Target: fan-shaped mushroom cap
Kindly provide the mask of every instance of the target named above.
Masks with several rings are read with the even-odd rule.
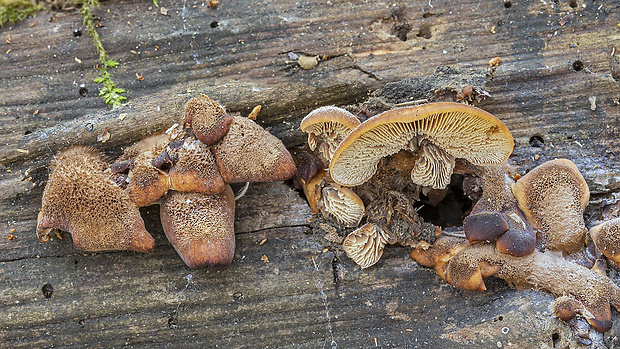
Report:
[[[462,158],[474,164],[499,164],[507,159],[513,148],[513,138],[504,124],[494,116],[478,108],[456,103],[433,103],[420,106],[396,109],[388,111],[368,119],[355,129],[341,142],[333,156],[329,171],[331,176],[337,183],[347,186],[356,186],[365,182],[375,174],[379,160],[383,157],[394,154],[403,149],[409,149],[418,153],[427,161],[437,158],[442,160],[440,164],[435,166],[423,164],[419,167],[437,171],[432,176],[435,189],[442,189],[447,173],[452,173],[452,166],[451,158]],[[413,180],[417,182],[419,170],[412,171]],[[431,183],[430,179],[426,178],[422,183]],[[426,143],[432,143],[435,147],[430,146]],[[439,156],[436,149],[442,152]]]
[[[442,236],[441,238],[437,239],[433,245],[424,244],[411,251],[409,257],[421,265],[428,267],[434,267],[438,275],[443,279],[447,281],[446,274],[446,269],[448,264],[454,255],[463,249],[469,246],[469,242],[465,239],[448,236]]]
[[[556,159],[545,163],[532,170],[512,185],[512,190],[522,210],[530,224],[541,232],[543,244],[549,249],[562,251],[568,253],[573,253],[584,247],[586,230],[583,218],[583,213],[589,201],[589,189],[578,169],[572,161],[565,159]]]
[[[335,220],[338,223],[346,227],[357,227],[365,213],[365,207],[363,202],[359,196],[349,188],[343,187],[336,184],[330,185],[329,184],[322,189],[319,203],[319,207],[321,211],[326,218]]]
[[[303,183],[303,190],[309,205],[311,209],[312,213],[319,213],[319,200],[322,194],[322,190],[326,176],[326,172],[324,170],[320,170],[307,184]]]
[[[395,238],[391,237],[388,233],[384,231],[375,223],[367,223],[351,233],[346,237],[343,243],[343,248],[347,256],[350,258],[363,269],[367,268],[378,262],[382,255],[386,244],[395,242]]]
[[[604,332],[611,328],[611,317],[610,304],[617,308],[620,307],[620,289],[607,277],[563,258],[557,251],[540,252],[536,250],[532,253],[523,257],[515,257],[501,253],[491,244],[478,243],[467,246],[459,251],[448,261],[445,270],[445,274],[447,281],[459,288],[477,291],[482,291],[486,289],[482,278],[492,275],[504,279],[511,285],[521,288],[534,288],[547,291],[557,296],[569,296],[574,299],[566,309],[562,308],[560,313],[563,319],[568,319],[573,315],[580,312],[597,331]],[[446,238],[442,237],[428,250],[421,252],[425,255],[440,255],[444,248],[441,240]],[[561,299],[558,305],[563,307],[562,302],[566,299]],[[431,251],[437,248],[441,251]]]
[[[188,267],[192,268],[219,265],[227,265],[231,263],[234,256],[235,243],[234,228],[234,193],[228,185],[222,193],[212,195],[197,193],[182,193],[171,190],[160,208],[161,222],[168,239]]]
[[[346,136],[352,130],[361,123],[353,114],[344,109],[333,106],[325,106],[314,110],[303,119],[300,125],[301,130],[308,134],[308,144],[311,150],[315,150],[318,145],[318,155],[325,165],[329,164],[334,153],[339,144]]]
[[[598,249],[608,258],[619,264],[620,264],[620,218],[616,218],[595,226],[591,228],[589,232],[592,239]]]
[[[228,131],[233,121],[233,117],[226,114],[225,110],[222,106],[215,102],[205,95],[190,99],[186,104],[185,109],[185,121],[192,129],[197,138],[208,146],[215,144],[221,140]]]
[[[163,196],[170,189],[170,179],[167,173],[153,166],[153,162],[166,147],[166,142],[158,142],[153,145],[153,147],[137,155],[133,161],[133,166],[130,171],[128,176],[129,182],[126,190],[133,203],[138,207],[142,207],[151,204]]]
[[[189,137],[178,148],[168,150],[178,159],[169,171],[170,181],[172,189],[182,192],[198,192],[208,194],[214,194],[222,192],[226,186],[216,164],[215,158],[209,147],[199,140]]]
[[[226,183],[255,182],[264,182],[285,180],[290,178],[294,175],[296,170],[294,162],[290,154],[280,140],[251,120],[243,117],[235,116],[229,131],[219,143],[212,147],[219,170]]]
[[[52,162],[52,172],[43,194],[42,207],[38,216],[37,235],[42,242],[48,241],[50,229],[55,228],[72,233],[75,248],[90,251],[115,250],[132,250],[140,252],[148,252],[154,248],[154,240],[146,230],[138,209],[131,202],[125,191],[118,187],[104,171],[108,166],[102,159],[101,154],[95,150],[82,147],[73,147],[59,153]]]

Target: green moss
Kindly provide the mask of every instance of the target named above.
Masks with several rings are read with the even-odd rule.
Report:
[[[33,0],[0,0],[0,26],[2,26],[7,22],[15,23],[24,19],[28,16],[41,10],[42,9],[42,5]]]

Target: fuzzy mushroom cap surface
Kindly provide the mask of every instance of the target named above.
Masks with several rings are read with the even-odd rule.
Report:
[[[477,108],[457,103],[432,103],[424,105],[391,110],[368,119],[355,129],[341,142],[333,156],[329,171],[332,177],[337,183],[347,186],[356,186],[362,184],[375,174],[379,160],[383,157],[394,154],[403,149],[408,149],[414,152],[423,153],[424,161],[429,161],[433,158],[438,158],[442,163],[435,168],[424,163],[419,166],[437,172],[432,175],[436,183],[431,187],[441,190],[448,172],[452,174],[451,158],[462,158],[474,164],[498,164],[506,161],[512,151],[514,142],[511,134],[501,121],[489,113]],[[431,143],[441,150],[441,156],[435,148],[425,149],[431,147],[425,143]],[[428,177],[423,183],[431,183]],[[411,178],[416,182],[418,177]],[[437,182],[437,177],[443,179]]]
[[[353,114],[344,109],[333,106],[325,106],[314,110],[303,119],[300,125],[301,130],[308,134],[308,144],[311,150],[318,149],[318,155],[325,165],[329,164],[336,149],[340,143],[351,131],[361,123]]]
[[[482,291],[486,289],[483,278],[492,275],[504,279],[510,284],[519,288],[533,288],[547,291],[559,297],[565,296],[570,297],[570,301],[565,298],[560,299],[558,304],[562,318],[566,320],[580,312],[597,331],[604,332],[611,328],[611,317],[610,304],[618,309],[620,305],[620,289],[607,277],[580,265],[564,259],[558,252],[551,251],[545,252],[536,251],[524,257],[515,257],[499,252],[492,244],[480,243],[469,245],[460,245],[460,249],[455,254],[445,247],[452,248],[456,243],[443,244],[439,241],[445,238],[441,238],[428,250],[420,252],[426,255],[439,255],[453,253],[445,268],[446,280],[456,287],[476,291]],[[431,251],[438,248],[441,251]]]
[[[161,141],[153,144],[152,148],[142,152],[135,157],[133,161],[133,166],[129,172],[128,178],[129,182],[126,190],[133,203],[138,207],[148,206],[163,196],[170,188],[170,179],[167,173],[153,166],[153,162],[166,147],[166,142]]]
[[[214,194],[222,192],[226,186],[216,164],[215,158],[209,147],[199,140],[189,137],[184,140],[182,145],[177,148],[169,150],[177,160],[170,169],[169,173],[172,189],[182,192],[198,192],[208,194]]]
[[[291,155],[281,141],[253,121],[245,117],[235,116],[229,131],[219,143],[212,147],[219,170],[226,183],[259,182],[265,182],[287,180],[295,174],[296,168]]]
[[[326,218],[333,220],[345,227],[357,227],[365,213],[365,207],[363,202],[357,194],[348,188],[333,184],[322,188],[321,195],[319,202],[319,209]]]
[[[350,258],[363,269],[367,268],[377,263],[380,259],[383,253],[385,245],[389,243],[394,243],[395,239],[386,232],[381,229],[376,223],[367,223],[351,233],[346,237],[343,243],[343,248],[347,256]]]
[[[616,218],[595,226],[590,229],[589,233],[597,248],[608,258],[619,264],[620,264],[620,218]]]
[[[230,264],[234,256],[235,245],[234,226],[234,214],[235,208],[234,193],[228,185],[222,193],[212,195],[199,193],[182,193],[174,191],[170,191],[160,209],[161,222],[167,238],[186,264],[191,268]]]
[[[577,252],[583,247],[587,230],[584,223],[583,213],[589,201],[589,189],[586,182],[573,162],[566,159],[556,159],[545,163],[535,168],[512,185],[512,190],[522,211],[530,224],[541,232],[543,244],[546,248],[571,253]]]
[[[233,121],[233,117],[227,114],[223,106],[204,95],[202,95],[191,99],[186,103],[185,110],[185,121],[192,129],[198,139],[207,145],[212,145],[220,141],[228,131]]]
[[[88,251],[119,250],[131,250],[141,252],[151,251],[154,247],[154,240],[146,230],[138,209],[133,205],[126,192],[115,184],[108,173],[103,173],[108,166],[102,159],[102,155],[97,151],[83,147],[73,147],[59,153],[52,162],[53,171],[43,193],[42,207],[38,217],[37,234],[42,242],[49,240],[49,232],[53,227],[71,233],[76,248]]]

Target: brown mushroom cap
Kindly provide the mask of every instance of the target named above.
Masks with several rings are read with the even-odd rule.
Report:
[[[321,189],[321,196],[319,200],[319,208],[323,215],[328,219],[334,220],[345,227],[357,227],[365,213],[365,207],[363,202],[359,196],[349,188],[340,186],[336,184],[329,184]]]
[[[390,237],[388,233],[384,231],[375,223],[367,223],[351,233],[346,237],[343,243],[343,248],[347,256],[350,258],[363,269],[367,268],[378,262],[382,255],[386,244],[395,242],[394,238]]]
[[[467,238],[470,242],[489,241],[493,241],[506,232],[509,228],[509,226],[502,214],[498,212],[481,212],[476,214],[471,214],[463,219],[463,227]]]
[[[166,147],[166,142],[161,141],[156,143],[149,149],[138,154],[133,161],[133,166],[130,171],[128,177],[129,182],[126,190],[133,203],[138,207],[148,206],[163,196],[170,189],[170,179],[167,173],[153,166],[153,162]]]
[[[620,288],[610,279],[605,276],[565,259],[555,251],[542,252],[536,251],[524,257],[515,257],[501,253],[491,244],[478,243],[463,247],[450,258],[445,269],[445,277],[450,283],[459,288],[477,291],[486,290],[483,278],[492,275],[504,279],[510,284],[519,288],[534,288],[547,291],[559,297],[566,296],[573,298],[565,308],[562,303],[566,299],[561,299],[558,304],[561,308],[559,313],[565,320],[580,312],[597,331],[604,332],[611,328],[611,317],[610,304],[617,308],[620,307]],[[445,244],[441,242],[446,237],[442,237],[430,248],[421,252],[417,255],[436,256],[449,253],[449,248],[456,243]],[[445,264],[444,260],[438,261]]]
[[[42,207],[38,217],[37,234],[40,240],[44,242],[49,240],[49,232],[53,227],[71,233],[76,248],[88,251],[117,250],[132,250],[140,252],[148,252],[154,248],[154,240],[146,230],[138,209],[132,203],[126,192],[116,185],[111,179],[109,173],[103,173],[108,166],[102,159],[102,154],[92,149],[81,147],[73,147],[59,153],[52,162],[52,172],[43,194]]]
[[[498,164],[506,161],[513,148],[513,138],[504,124],[494,116],[478,108],[456,103],[433,103],[420,106],[396,109],[385,112],[367,120],[355,129],[341,142],[333,156],[329,171],[332,177],[337,183],[347,186],[357,186],[368,180],[376,171],[379,160],[383,157],[394,154],[404,149],[425,153],[426,160],[430,160],[430,156],[426,155],[425,142],[429,142],[440,148],[446,154],[435,157],[448,159],[453,158],[462,158],[474,164]],[[434,178],[445,178],[445,168],[449,162],[444,161]],[[440,190],[442,182],[433,187]],[[425,168],[433,168],[426,164]],[[452,174],[452,167],[448,170]]]
[[[185,109],[185,121],[192,129],[197,138],[208,146],[215,144],[221,140],[228,131],[233,121],[232,116],[226,114],[225,109],[219,104],[215,102],[205,95],[190,99],[186,104]]]
[[[189,137],[184,140],[182,145],[177,148],[169,150],[177,160],[170,169],[169,173],[172,189],[182,192],[198,192],[208,194],[214,194],[222,192],[226,186],[216,164],[215,158],[209,147],[199,140]]]
[[[507,231],[497,238],[496,242],[496,246],[499,251],[506,254],[517,257],[525,256],[533,252],[536,247],[536,234],[518,209],[507,212],[503,215],[509,227]]]
[[[597,248],[608,258],[620,264],[620,218],[616,218],[595,226],[590,229],[589,233]]]
[[[586,182],[573,162],[566,159],[556,159],[545,163],[535,168],[512,185],[512,190],[522,210],[530,224],[541,232],[542,241],[546,248],[571,253],[577,252],[583,247],[587,230],[584,223],[583,213],[589,201],[589,190]]]
[[[226,183],[255,182],[264,182],[285,180],[291,178],[296,172],[295,164],[290,154],[280,140],[248,118],[235,116],[229,131],[219,143],[212,147],[219,170]]]
[[[360,121],[352,114],[344,109],[333,106],[325,106],[314,110],[303,119],[300,125],[301,130],[308,134],[308,144],[311,150],[315,150],[318,145],[318,155],[325,165],[329,164],[336,149],[342,140],[356,127],[360,125]]]
[[[227,265],[231,263],[234,256],[235,243],[234,228],[234,213],[235,209],[234,193],[228,185],[222,193],[212,195],[199,193],[182,193],[174,191],[170,191],[160,209],[161,222],[168,239],[188,267],[192,268],[220,265]]]

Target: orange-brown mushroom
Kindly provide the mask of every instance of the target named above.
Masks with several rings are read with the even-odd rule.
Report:
[[[608,258],[616,263],[620,264],[620,218],[616,218],[602,223],[593,227],[588,231],[597,248]]]
[[[555,313],[565,320],[569,320],[577,314],[582,314],[597,331],[604,332],[612,328],[610,304],[618,309],[620,305],[620,289],[607,277],[563,258],[559,253],[551,251],[545,252],[536,251],[524,257],[516,257],[501,253],[491,244],[482,243],[468,244],[464,238],[461,243],[450,237],[441,237],[433,246],[425,250],[421,249],[409,256],[425,266],[441,266],[444,279],[458,288],[476,291],[486,290],[483,278],[492,275],[503,279],[517,288],[534,288],[547,291],[559,297],[565,296],[570,298],[561,298],[556,305]],[[448,261],[437,256],[450,256]]]
[[[352,114],[344,109],[333,106],[326,106],[314,110],[303,119],[300,125],[301,130],[308,134],[308,145],[312,151],[318,148],[318,156],[326,166],[330,163],[332,157],[336,149],[342,140],[356,127],[360,125],[360,121]]]
[[[166,151],[170,153],[177,159],[168,172],[172,189],[183,192],[196,192],[208,194],[214,194],[222,192],[226,186],[216,164],[215,157],[208,147],[202,142],[192,137],[188,137],[175,147]]]
[[[504,124],[494,116],[478,108],[456,103],[432,103],[424,105],[390,110],[369,119],[353,130],[340,144],[333,155],[329,171],[335,182],[347,186],[356,186],[365,182],[375,174],[379,160],[383,157],[394,154],[404,149],[415,153],[416,159],[411,172],[411,178],[414,183],[435,189],[444,189],[450,181],[456,158],[462,158],[474,164],[498,164],[506,161],[513,148],[513,138]]]
[[[571,253],[578,252],[584,245],[587,230],[584,223],[583,213],[589,201],[589,190],[586,182],[573,162],[566,159],[556,159],[545,163],[535,168],[512,185],[512,190],[528,222],[541,233],[542,242],[545,248]]]
[[[222,193],[212,195],[199,193],[182,193],[174,191],[170,191],[160,208],[160,213],[162,225],[169,241],[186,264],[191,268],[220,265],[227,265],[231,263],[234,256],[235,245],[234,226],[234,214],[235,208],[234,193],[228,185]]]
[[[155,167],[153,164],[167,145],[167,139],[157,136],[154,140],[147,139],[138,143],[146,146],[150,145],[150,148],[144,149],[133,158],[128,177],[127,193],[136,207],[143,207],[151,204],[163,196],[170,189],[170,179],[167,172]]]
[[[377,263],[380,259],[383,253],[385,245],[389,243],[395,243],[397,240],[375,223],[367,223],[354,231],[347,236],[343,243],[343,248],[347,256],[350,258],[363,269],[367,268]]]
[[[223,106],[215,102],[205,95],[190,99],[186,104],[185,109],[185,121],[192,129],[197,138],[205,144],[209,146],[217,143],[226,135],[233,121],[233,117],[227,114]]]
[[[102,156],[98,151],[83,147],[73,147],[59,153],[52,162],[52,172],[43,194],[41,211],[38,213],[37,234],[42,243],[48,241],[50,236],[50,229],[55,228],[72,233],[74,246],[79,249],[90,251],[115,250],[131,250],[141,252],[151,251],[154,247],[154,240],[146,230],[138,209],[133,205],[126,192],[113,182],[109,172],[104,172],[109,166],[102,160]]]
[[[291,178],[296,172],[295,164],[290,154],[280,140],[248,118],[235,116],[229,131],[220,142],[212,147],[219,170],[226,183],[259,182],[281,181]]]

